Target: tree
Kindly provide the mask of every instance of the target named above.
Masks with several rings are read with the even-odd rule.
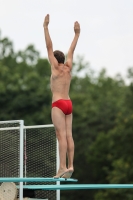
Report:
[[[50,111],[51,103],[51,95],[49,83],[50,69],[49,63],[47,59],[43,59],[39,58],[39,53],[35,49],[33,45],[29,45],[24,51],[20,51],[14,54],[13,45],[8,38],[4,38],[0,40],[1,51],[0,58],[0,72],[1,70],[0,77],[0,106],[1,110],[0,115],[0,120],[23,119],[27,125],[34,124],[38,124],[51,123]]]

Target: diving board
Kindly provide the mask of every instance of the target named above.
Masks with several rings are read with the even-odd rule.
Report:
[[[133,184],[65,184],[63,185],[24,185],[23,188],[26,189],[41,190],[80,190],[85,189],[83,190],[87,189],[85,190],[89,189],[87,190],[94,189],[133,189]],[[19,186],[16,187],[19,188]]]
[[[49,182],[64,181],[76,182],[79,180],[70,178],[69,179],[61,178],[52,178],[46,177],[48,178],[38,177],[27,177],[23,178],[13,177],[8,177],[10,178],[6,177],[7,178],[0,177],[0,182]]]

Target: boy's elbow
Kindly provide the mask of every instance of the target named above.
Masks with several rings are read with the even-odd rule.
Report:
[[[74,49],[70,48],[68,52],[68,56],[71,58],[72,58],[74,53]]]
[[[48,50],[52,49],[52,44],[47,44],[46,47]]]

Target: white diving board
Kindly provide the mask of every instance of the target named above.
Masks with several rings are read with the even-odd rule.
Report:
[[[29,177],[21,178],[15,177],[11,177],[7,178],[9,177],[3,178],[5,177],[0,177],[0,182],[49,182],[64,181],[76,182],[79,180],[70,178],[69,179],[61,178],[50,178],[46,177],[48,178],[38,177]]]
[[[65,184],[63,185],[23,185],[23,188],[26,189],[41,190],[74,190],[89,189],[89,190],[92,189],[133,189],[133,184]],[[16,187],[19,188],[19,186]]]

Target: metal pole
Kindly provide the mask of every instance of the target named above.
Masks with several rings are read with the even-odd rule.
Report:
[[[23,133],[24,129],[23,131],[24,121],[22,120],[20,120],[20,178],[23,178],[23,153],[24,139],[24,135]],[[19,197],[20,200],[23,200],[23,182],[20,182]]]
[[[58,144],[59,146],[58,141],[57,139],[56,146],[56,159],[57,157],[56,162],[56,169],[57,167],[56,172],[59,168],[59,151]],[[55,200],[60,200],[60,190],[58,190],[57,189],[56,194],[57,199]],[[60,181],[57,181],[56,184],[59,185],[60,185]]]

